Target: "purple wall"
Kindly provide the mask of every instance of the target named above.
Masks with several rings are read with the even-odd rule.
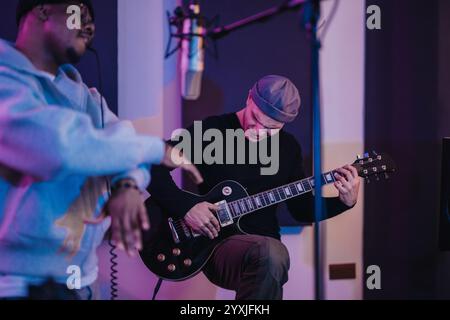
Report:
[[[0,5],[1,10],[0,11],[0,38],[5,39],[9,41],[14,41],[16,36],[17,31],[16,22],[16,12],[17,0],[11,0],[7,1],[2,1]]]
[[[200,120],[208,116],[238,111],[245,105],[249,90],[258,79],[269,74],[279,74],[290,78],[297,86],[302,97],[302,109],[299,117],[294,123],[287,125],[286,129],[297,137],[303,149],[307,173],[310,173],[312,128],[311,124],[310,75],[310,50],[306,33],[301,27],[301,16],[300,9],[296,12],[287,12],[264,23],[253,25],[231,34],[217,42],[219,53],[219,60],[214,59],[211,55],[207,55],[201,99],[193,102],[183,101],[183,126],[189,126],[195,120]],[[220,13],[220,25],[225,25],[247,17],[274,6],[280,5],[283,1],[275,0],[260,1],[256,0],[248,0],[206,1],[200,1],[203,14],[210,19]],[[279,208],[283,213],[281,221],[284,225],[296,225],[287,213],[283,205]]]
[[[103,87],[103,93],[110,109],[117,114],[118,108],[118,83],[117,78],[118,74],[117,59],[118,48],[117,45],[117,0],[94,0],[93,3],[96,14],[96,37],[93,46],[98,52],[101,60]],[[81,73],[87,85],[99,88],[96,61],[94,55],[89,52],[77,67]]]
[[[95,0],[93,2],[96,15],[96,38],[94,44],[100,55],[102,67],[103,87],[103,93],[108,103],[111,110],[117,113],[117,15],[117,0]],[[9,0],[0,2],[0,37],[12,41],[16,39],[17,30],[15,17],[16,13],[17,0]],[[81,73],[87,85],[91,87],[98,87],[98,80],[97,67],[95,58],[91,53],[87,53],[86,55],[77,67]]]

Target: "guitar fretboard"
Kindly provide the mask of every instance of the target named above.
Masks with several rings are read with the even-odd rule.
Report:
[[[229,208],[234,219],[261,209],[271,206],[310,192],[314,189],[314,177],[304,179],[279,187],[228,203]],[[333,183],[336,181],[334,174],[337,172],[334,170],[321,175],[322,185]],[[218,214],[227,214],[219,212]]]

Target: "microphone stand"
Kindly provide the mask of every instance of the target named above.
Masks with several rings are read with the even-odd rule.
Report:
[[[276,6],[251,16],[232,23],[228,25],[224,26],[217,27],[208,32],[207,35],[208,36],[215,40],[222,38],[226,36],[230,33],[237,30],[256,23],[264,22],[276,16],[288,11],[292,11],[297,9],[303,6],[308,0],[289,0],[279,6]]]
[[[314,185],[315,193],[314,197],[315,211],[314,238],[314,262],[315,276],[314,280],[315,286],[315,300],[324,300],[324,284],[322,274],[324,263],[323,253],[324,253],[319,224],[323,217],[324,205],[322,197],[322,180],[321,119],[320,96],[320,54],[321,44],[318,34],[318,24],[320,17],[320,0],[288,0],[279,6],[271,8],[251,16],[225,26],[216,27],[205,34],[215,40],[222,38],[228,35],[232,32],[258,22],[264,22],[275,16],[279,15],[285,12],[295,10],[304,6],[304,20],[306,29],[309,34],[311,42],[312,73],[311,76],[312,86],[313,128],[313,149]]]
[[[306,29],[309,33],[311,44],[311,51],[312,69],[311,73],[312,93],[311,91],[313,110],[313,159],[315,192],[314,196],[315,212],[314,237],[314,254],[315,276],[315,300],[323,300],[325,296],[324,291],[324,284],[322,274],[324,263],[324,246],[321,240],[321,233],[320,222],[323,217],[324,208],[322,194],[322,155],[321,143],[322,139],[321,124],[320,91],[320,56],[321,42],[318,36],[318,24],[320,17],[320,0],[311,0],[305,6],[304,17]]]

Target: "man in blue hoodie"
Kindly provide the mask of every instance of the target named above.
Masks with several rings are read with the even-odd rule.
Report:
[[[15,44],[0,40],[0,298],[17,298],[29,296],[28,288],[41,285],[48,279],[53,279],[60,288],[78,289],[76,297],[85,298],[98,273],[96,250],[110,225],[113,238],[120,248],[125,249],[131,254],[141,247],[141,229],[148,229],[149,225],[140,192],[146,188],[150,180],[149,166],[153,164],[162,164],[174,168],[178,162],[200,183],[201,178],[195,168],[185,161],[175,161],[171,155],[179,155],[158,138],[136,134],[130,122],[120,121],[108,108],[97,91],[86,87],[79,73],[71,64],[78,62],[91,44],[95,31],[93,7],[89,0],[72,1],[56,0],[20,0],[17,12],[19,31]],[[67,25],[69,4],[81,7],[81,29],[70,30]],[[74,270],[79,272],[79,281],[67,281]],[[113,196],[108,200],[107,181],[112,184]],[[110,217],[101,219],[105,210]]]

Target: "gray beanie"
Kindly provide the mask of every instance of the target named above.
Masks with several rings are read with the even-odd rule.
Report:
[[[250,96],[255,104],[268,116],[280,122],[287,123],[294,121],[298,114],[301,103],[301,99],[298,90],[290,80],[284,77],[276,75],[269,75],[259,80],[251,89]]]

